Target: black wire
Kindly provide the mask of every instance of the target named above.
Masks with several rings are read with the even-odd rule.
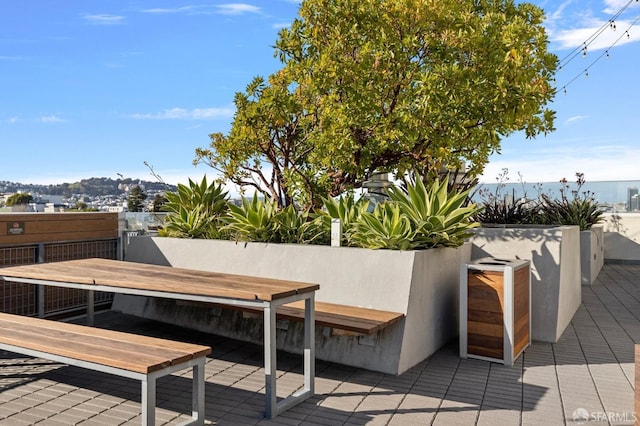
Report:
[[[638,0],[628,0],[628,2],[615,14],[590,36],[579,46],[575,48],[561,59],[558,63],[558,70],[563,68],[582,52],[586,52],[589,45],[593,43],[606,29],[608,27],[615,28],[615,21],[634,1],[638,3]]]
[[[596,63],[605,56],[610,56],[609,52],[612,48],[616,46],[619,41],[626,35],[628,37],[630,36],[629,31],[640,19],[639,15],[622,34],[605,50],[582,71],[571,79],[569,82],[562,86],[561,90],[563,90],[566,94],[566,88],[577,79],[584,74],[588,77],[588,70]]]

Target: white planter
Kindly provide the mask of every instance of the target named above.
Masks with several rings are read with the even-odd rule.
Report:
[[[197,240],[151,237],[132,237],[126,249],[125,260],[179,267],[316,283],[321,285],[315,300],[403,313],[406,318],[380,331],[376,336],[337,335],[322,327],[317,327],[316,344],[316,358],[393,374],[400,374],[425,359],[458,335],[459,266],[470,260],[471,247],[468,243],[458,248],[442,248],[418,251],[371,250],[355,248],[286,244],[242,243],[217,240]],[[227,319],[210,309],[169,305],[167,301],[137,299],[130,297],[118,297],[114,302],[114,309],[259,343],[262,339],[260,318],[252,319],[242,315]],[[301,323],[287,322],[278,330],[277,341],[280,349],[294,352],[298,350],[301,336]]]
[[[556,343],[571,321],[581,302],[580,232],[578,226],[559,226],[557,227],[528,227],[524,228],[508,227],[494,228],[485,227],[473,229],[474,235],[470,240],[473,244],[472,259],[487,257],[530,260],[531,264],[531,289],[532,297],[531,304],[532,340],[537,341]]]
[[[581,268],[581,281],[583,285],[592,285],[603,266],[604,262],[604,229],[603,225],[593,225],[590,230],[580,231],[580,246]]]

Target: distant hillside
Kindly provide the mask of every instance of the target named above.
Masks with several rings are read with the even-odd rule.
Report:
[[[144,192],[158,192],[177,191],[176,185],[168,185],[158,182],[154,182],[128,178],[124,179],[98,178],[82,179],[80,182],[51,185],[25,184],[6,181],[0,181],[0,192],[11,193],[20,192],[28,192],[33,194],[70,196],[74,194],[80,194],[92,197],[98,196],[117,195],[122,193],[129,189],[139,185],[144,188]]]

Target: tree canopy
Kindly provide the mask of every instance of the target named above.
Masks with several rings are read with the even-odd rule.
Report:
[[[252,186],[264,194],[273,197],[283,207],[295,203],[306,206],[317,205],[321,196],[336,195],[347,189],[360,187],[376,171],[388,171],[399,177],[414,171],[429,181],[444,169],[454,170],[464,163],[471,178],[481,173],[491,153],[499,152],[502,138],[520,130],[529,138],[553,130],[554,113],[546,107],[556,94],[552,84],[557,58],[547,51],[548,40],[543,25],[544,11],[531,4],[502,0],[304,0],[301,5],[298,17],[289,28],[281,30],[276,45],[276,53],[284,67],[266,80],[257,77],[235,100],[237,111],[229,134],[212,133],[210,148],[196,150],[196,162],[205,162],[222,172],[222,177],[242,186]]]
[[[127,207],[129,212],[143,212],[145,205],[144,201],[146,200],[148,196],[142,188],[138,184],[132,188],[127,201]]]
[[[31,194],[23,193],[15,193],[8,197],[6,201],[6,204],[8,207],[20,205],[25,205],[30,203],[33,202],[33,197]]]

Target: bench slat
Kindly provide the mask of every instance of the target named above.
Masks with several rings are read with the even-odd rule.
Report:
[[[79,335],[83,335],[89,337],[98,337],[118,341],[131,341],[138,345],[144,345],[154,347],[179,350],[183,351],[190,352],[199,347],[203,353],[194,353],[194,355],[206,355],[210,353],[210,348],[205,346],[140,335],[136,335],[128,333],[91,327],[56,321],[47,321],[37,318],[23,316],[11,314],[0,313],[0,320],[8,322],[16,322],[20,324],[31,325],[44,329],[68,331]]]
[[[202,356],[209,354],[211,349],[206,346],[181,343],[166,340],[147,337],[71,324],[7,314],[0,314],[0,340],[7,344],[62,356],[96,363],[122,369],[146,374]],[[138,344],[138,340],[145,342]]]
[[[371,335],[384,328],[400,320],[404,315],[400,313],[381,310],[336,304],[325,302],[315,302],[316,312],[316,323],[322,325],[353,332]],[[278,314],[291,319],[296,319],[300,320],[304,319],[304,301],[300,302],[294,302],[281,306],[278,310]]]
[[[187,269],[131,262],[93,258],[67,261],[5,267],[0,275],[10,282],[12,277],[25,277],[53,282],[69,282],[90,285],[102,285],[123,288],[141,288],[152,291],[162,291],[174,293],[190,293],[206,296],[225,297],[252,300],[274,300],[290,296],[294,294],[314,291],[318,289],[319,285],[291,281]]]
[[[315,323],[319,325],[361,334],[372,335],[403,318],[405,314],[394,312],[351,306],[315,301]],[[304,320],[304,301],[300,301],[278,306],[277,311],[278,318],[299,321]],[[188,302],[188,304],[197,304],[203,306],[210,306],[262,314],[262,310],[258,308],[209,303],[202,303]]]

